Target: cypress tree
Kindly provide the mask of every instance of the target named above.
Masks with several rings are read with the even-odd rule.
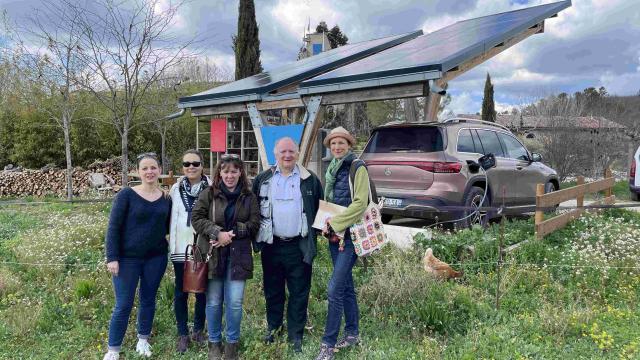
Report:
[[[260,60],[260,50],[259,31],[255,16],[255,6],[253,0],[239,0],[239,11],[237,35],[233,37],[233,47],[235,55],[235,79],[239,80],[262,72],[262,68]]]
[[[482,113],[481,118],[486,121],[495,122],[496,120],[496,114],[494,100],[494,91],[493,87],[489,73],[487,73],[484,89],[484,94],[482,106]]]

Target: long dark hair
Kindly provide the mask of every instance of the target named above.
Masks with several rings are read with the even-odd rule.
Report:
[[[215,195],[220,191],[220,187],[222,183],[221,174],[222,170],[232,166],[240,170],[240,177],[237,186],[241,186],[241,191],[244,192],[250,191],[250,186],[248,178],[245,170],[243,161],[239,157],[223,156],[216,166],[214,172],[212,185]]]

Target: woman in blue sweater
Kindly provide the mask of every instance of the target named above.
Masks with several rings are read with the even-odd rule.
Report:
[[[166,238],[168,232],[171,208],[171,200],[159,189],[158,182],[160,171],[159,161],[154,153],[146,153],[138,156],[137,161],[138,172],[142,183],[131,188],[125,188],[115,197],[108,226],[106,240],[106,258],[108,271],[112,274],[112,279],[116,300],[109,327],[108,353],[103,358],[107,360],[117,360],[126,330],[136,291],[140,283],[137,323],[138,342],[135,350],[142,356],[151,357],[151,349],[148,341],[151,331],[155,310],[157,291],[167,265],[167,252],[168,244]]]

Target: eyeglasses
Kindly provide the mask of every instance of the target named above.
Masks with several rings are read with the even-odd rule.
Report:
[[[241,157],[237,154],[226,153],[221,155],[221,160],[234,159],[238,159]]]
[[[199,167],[201,166],[201,162],[199,161],[187,162],[189,161],[186,161],[182,162],[183,167],[187,168],[191,166],[195,167]]]
[[[157,154],[154,152],[146,152],[138,155],[137,158],[138,161],[146,157],[150,157],[156,159],[157,159]]]

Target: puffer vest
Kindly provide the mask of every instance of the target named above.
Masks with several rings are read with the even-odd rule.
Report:
[[[349,171],[352,163],[355,158],[353,155],[350,159],[345,159],[336,174],[336,181],[334,185],[334,191],[333,202],[338,205],[347,207],[352,203],[351,192],[349,186]]]

